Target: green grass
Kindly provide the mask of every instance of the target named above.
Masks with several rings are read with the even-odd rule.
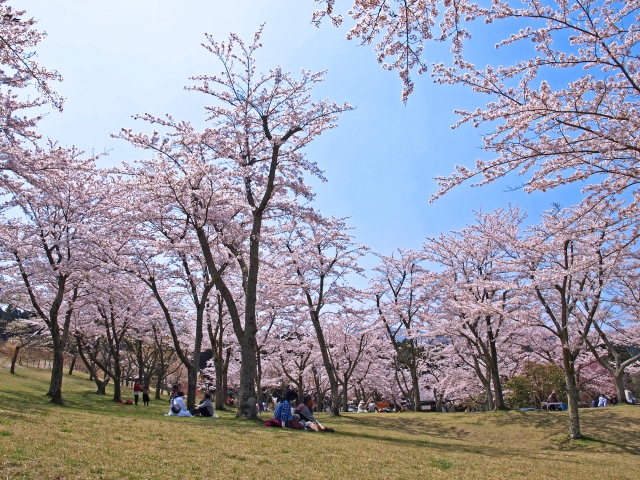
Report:
[[[152,401],[151,407],[114,405],[108,397],[94,395],[95,385],[82,375],[65,376],[63,388],[65,407],[51,406],[46,396],[49,371],[21,367],[11,376],[6,367],[0,367],[0,478],[69,479],[115,479],[306,478],[426,479],[433,478],[637,478],[640,449],[640,407],[624,406],[605,409],[587,409],[580,411],[585,439],[573,442],[568,439],[566,414],[559,412],[528,412],[433,414],[348,414],[336,420],[321,414],[320,421],[336,429],[336,433],[315,433],[262,427],[260,422],[235,421],[232,412],[219,412],[221,419],[208,419],[163,417],[168,410],[168,400]],[[132,398],[131,390],[125,390],[125,397]]]

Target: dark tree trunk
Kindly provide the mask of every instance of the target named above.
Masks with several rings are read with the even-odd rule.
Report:
[[[580,426],[578,410],[578,393],[574,363],[571,352],[565,347],[563,350],[563,361],[564,365],[567,396],[568,409],[570,425],[570,439],[577,439],[581,438]]]
[[[106,374],[105,373],[104,378],[101,382],[97,376],[97,375],[94,377],[97,388],[96,394],[101,395],[106,395],[106,387],[110,380],[110,377]],[[114,381],[114,385],[115,387],[115,383]]]
[[[19,352],[21,348],[20,346],[16,346],[14,352],[11,362],[10,372],[11,374],[15,374],[15,366]]]
[[[73,372],[77,358],[77,354],[75,354],[72,358],[68,374],[72,376]]]
[[[121,371],[119,357],[115,356],[114,359],[114,367],[113,371],[114,375],[114,387],[113,402],[122,402],[121,384],[119,380],[120,380],[121,376]],[[106,378],[106,373],[105,376]]]
[[[256,393],[256,386],[255,382],[257,374],[256,349],[255,335],[249,336],[245,335],[240,343],[241,351],[240,385],[238,399],[238,406],[237,417],[247,419],[253,419],[257,416],[256,404],[257,400]]]
[[[155,398],[156,400],[160,400],[161,398],[162,381],[162,377],[159,373],[156,384]]]
[[[312,369],[314,380],[316,392],[317,402],[317,412],[324,412],[324,395],[321,390],[320,378],[314,366]]]
[[[138,382],[140,385],[144,385],[144,376],[145,368],[142,349],[142,340],[136,340],[136,355],[139,369],[138,374]]]
[[[491,326],[491,321],[489,316],[486,321],[489,340],[490,354],[489,361],[490,359],[491,375],[493,384],[495,400],[495,410],[508,410],[504,402],[501,380],[499,374],[498,356],[497,351],[495,338]]]
[[[187,408],[190,410],[194,408],[196,401],[196,397],[198,374],[199,370],[195,363],[196,359],[195,351],[194,354],[194,364],[190,365],[187,369],[187,378],[188,382],[187,389]],[[197,356],[198,363],[199,361],[199,353]]]
[[[263,396],[261,382],[262,376],[261,353],[260,347],[258,348],[256,354],[257,375],[256,376],[256,389],[258,402],[259,406],[259,411],[262,403]],[[298,395],[301,395],[300,391]]]
[[[47,395],[51,397],[51,403],[62,405],[63,404],[62,393],[62,388],[64,365],[64,353],[63,346],[61,346],[59,340],[57,342],[54,338],[53,345],[54,345],[53,358],[53,362],[51,372],[51,377],[50,388]]]
[[[231,350],[227,349],[225,362],[222,374],[222,403],[223,409],[228,396],[228,368],[230,357]]]
[[[620,371],[619,374],[614,377],[615,378],[616,386],[616,390],[618,398],[619,403],[628,403],[626,399],[624,383],[624,371]]]

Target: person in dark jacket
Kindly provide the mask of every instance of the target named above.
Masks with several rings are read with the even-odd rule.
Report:
[[[321,425],[315,418],[312,412],[315,407],[315,403],[312,396],[306,393],[303,397],[303,401],[296,409],[296,414],[299,415],[300,419],[304,424],[306,428],[317,431],[325,431],[332,432],[335,431],[331,428],[327,428]]]
[[[149,406],[150,399],[149,394],[149,385],[145,384],[142,390],[143,402],[145,406]]]
[[[208,417],[214,417],[214,407],[211,400],[212,396],[210,392],[206,392],[202,401],[194,410],[193,414],[197,416]]]

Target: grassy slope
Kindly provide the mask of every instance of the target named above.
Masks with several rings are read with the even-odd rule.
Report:
[[[177,478],[187,479],[208,478],[513,478],[637,478],[640,449],[640,407],[629,406],[581,411],[583,430],[590,440],[568,442],[566,432],[567,419],[564,413],[519,412],[440,414],[349,414],[335,420],[322,415],[320,420],[338,431],[325,434],[264,428],[258,423],[235,421],[231,412],[222,412],[220,419],[167,418],[161,415],[168,411],[168,401],[152,401],[152,407],[114,405],[108,398],[93,395],[94,384],[81,375],[65,376],[63,389],[66,406],[56,407],[47,404],[48,371],[21,367],[13,377],[3,366],[0,370],[0,478],[112,479]]]

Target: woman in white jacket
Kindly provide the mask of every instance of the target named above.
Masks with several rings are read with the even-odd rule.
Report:
[[[172,398],[170,411],[168,415],[180,416],[185,417],[191,417],[192,415],[188,410],[183,398],[184,395],[183,392],[178,392],[174,398]]]

